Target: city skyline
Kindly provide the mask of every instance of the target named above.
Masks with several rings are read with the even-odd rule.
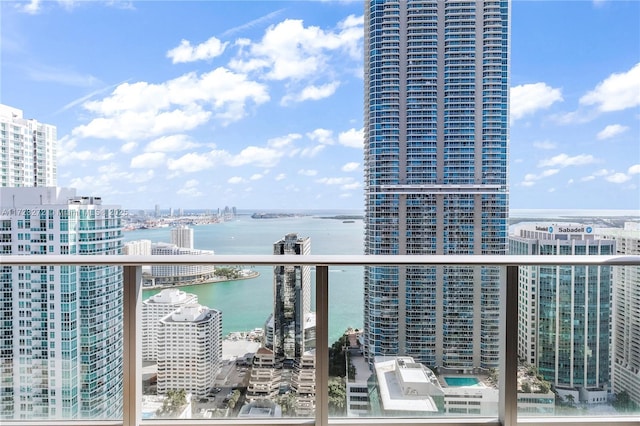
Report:
[[[3,28],[2,103],[23,110],[25,117],[58,127],[58,185],[101,196],[108,202],[136,209],[164,203],[167,193],[175,194],[171,203],[186,208],[208,208],[214,198],[216,206],[234,205],[241,209],[275,208],[285,202],[293,208],[317,208],[362,209],[362,116],[362,2],[188,2],[104,2],[2,2]],[[639,204],[640,161],[638,149],[639,62],[640,40],[628,32],[637,29],[638,3],[605,1],[561,2],[514,2],[512,7],[510,188],[512,209],[545,208],[588,208],[637,209]],[[53,27],[60,29],[55,42],[49,39]],[[170,13],[174,18],[170,27],[162,23]],[[75,41],[84,38],[89,50]],[[115,34],[113,28],[127,28]]]

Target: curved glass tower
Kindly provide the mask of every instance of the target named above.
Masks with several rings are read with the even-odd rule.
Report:
[[[507,174],[509,53],[509,1],[487,0],[369,0],[365,7],[365,253],[373,255],[410,254],[506,254],[508,202]],[[407,355],[430,366],[462,371],[498,366],[499,271],[495,268],[409,267],[366,267],[365,272],[365,352],[371,361],[375,355]]]

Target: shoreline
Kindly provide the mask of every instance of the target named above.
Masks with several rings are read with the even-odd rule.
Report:
[[[224,282],[238,281],[248,279],[253,279],[259,277],[260,273],[256,271],[251,271],[246,275],[241,277],[235,278],[229,278],[209,279],[205,281],[199,282],[180,283],[176,284],[167,285],[147,286],[142,286],[142,291],[149,290],[160,290],[172,288],[176,288],[190,286],[196,286],[208,284],[213,284],[217,283]]]

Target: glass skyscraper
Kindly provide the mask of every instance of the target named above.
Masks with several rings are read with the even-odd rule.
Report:
[[[507,171],[508,136],[509,32],[510,1],[493,0],[369,0],[365,6],[365,253],[372,255],[506,254],[508,202]],[[371,362],[376,355],[407,355],[427,365],[461,371],[498,366],[499,272],[496,268],[432,267],[366,267],[365,272],[365,354]]]

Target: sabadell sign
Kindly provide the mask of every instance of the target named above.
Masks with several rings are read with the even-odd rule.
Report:
[[[581,226],[559,226],[555,228],[552,226],[536,226],[536,231],[546,231],[550,233],[588,233],[586,234],[592,233],[592,227],[588,226],[584,226],[580,225]]]

